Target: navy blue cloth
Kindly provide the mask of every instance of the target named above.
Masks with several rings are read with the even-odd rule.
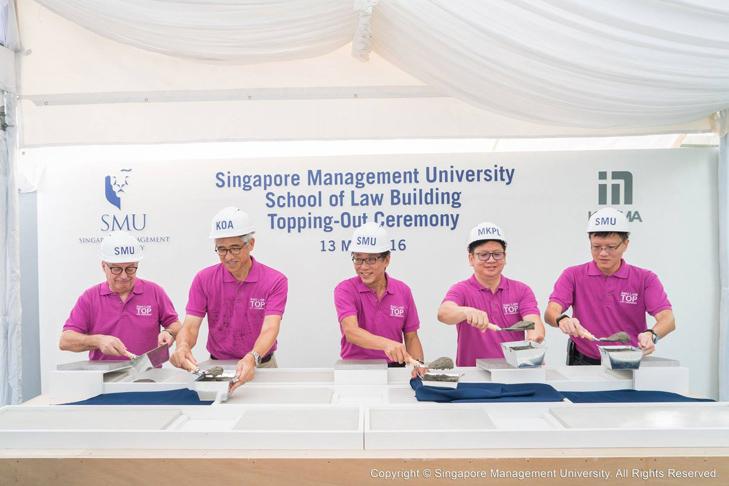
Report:
[[[211,405],[213,401],[200,400],[198,393],[190,389],[184,388],[175,390],[161,391],[139,392],[126,392],[101,394],[91,398],[81,401],[64,404],[65,405]]]
[[[562,392],[565,398],[575,403],[627,403],[632,402],[636,403],[645,402],[709,402],[715,401],[710,399],[700,399],[687,397],[679,394],[661,391],[641,391],[629,389],[617,390],[594,392]]]
[[[418,401],[450,402],[454,403],[485,402],[495,403],[502,402],[557,402],[563,400],[563,396],[550,385],[539,383],[511,384],[489,383],[459,383],[457,389],[453,389],[425,386],[420,378],[410,379],[410,384],[414,391]]]

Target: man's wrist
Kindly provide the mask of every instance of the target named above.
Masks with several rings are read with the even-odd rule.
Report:
[[[176,336],[173,332],[166,328],[164,328],[160,331],[169,334],[174,340],[176,337]]]
[[[261,363],[261,359],[262,359],[261,355],[254,350],[252,350],[248,352],[244,358],[248,356],[252,357],[255,365],[256,367],[260,365]]]
[[[566,314],[562,314],[555,319],[555,323],[558,327],[561,320],[570,318],[571,317]]]
[[[657,333],[652,329],[647,329],[641,333],[650,333],[652,338],[652,341],[655,345],[659,339],[659,337]]]

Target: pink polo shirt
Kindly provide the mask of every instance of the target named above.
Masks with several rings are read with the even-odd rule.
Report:
[[[375,293],[363,283],[358,276],[339,282],[334,291],[334,301],[337,312],[341,330],[341,322],[345,317],[356,316],[359,327],[375,335],[387,338],[402,343],[404,333],[416,331],[419,327],[419,319],[413,297],[410,288],[404,283],[391,277],[386,274],[387,286],[384,294],[379,302]],[[366,349],[348,342],[342,331],[340,355],[342,359],[385,359],[390,361],[383,351]]]
[[[287,279],[283,274],[251,258],[253,263],[245,281],[239,282],[221,263],[204,269],[197,273],[191,285],[186,311],[188,315],[204,318],[207,314],[209,328],[207,349],[211,355],[218,359],[240,359],[251,350],[260,334],[265,316],[273,315],[283,315],[287,299],[288,284]],[[275,341],[269,352],[275,351],[278,345]]]
[[[88,289],[79,297],[62,330],[69,330],[88,335],[100,334],[114,336],[120,339],[129,351],[135,354],[142,354],[157,347],[160,326],[166,328],[179,319],[171,301],[163,289],[155,283],[137,278],[126,302],[122,302],[118,294],[111,291],[107,282],[103,282]],[[122,360],[126,357],[105,355],[99,349],[89,351],[89,360]]]
[[[534,294],[528,286],[521,282],[510,279],[502,275],[496,293],[482,286],[473,274],[469,279],[454,284],[448,291],[442,302],[450,301],[460,306],[466,306],[486,311],[490,322],[501,327],[507,327],[521,321],[527,315],[540,315]],[[489,331],[483,332],[464,321],[457,324],[457,366],[475,366],[477,358],[504,358],[500,343],[525,339],[525,332],[499,332]]]
[[[632,345],[637,345],[637,335],[647,329],[645,312],[653,316],[664,310],[672,308],[665,291],[657,276],[651,271],[630,265],[623,260],[618,271],[610,276],[605,276],[593,261],[565,269],[556,282],[548,301],[559,303],[565,312],[571,305],[573,309],[573,317],[577,318],[583,326],[597,337],[606,337],[616,332],[625,331],[630,335]],[[570,338],[575,341],[576,347],[581,354],[597,359],[601,358],[596,344],[581,338]]]

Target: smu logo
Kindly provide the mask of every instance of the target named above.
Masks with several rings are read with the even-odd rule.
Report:
[[[377,238],[375,237],[363,237],[359,236],[361,237],[357,237],[357,243],[361,245],[374,246],[377,244]]]
[[[117,246],[119,247],[114,247],[114,254],[118,256],[134,256],[136,252],[134,247],[132,246]]]
[[[251,297],[249,303],[250,309],[261,310],[265,308],[265,306],[266,302],[264,298],[255,298]]]
[[[632,304],[633,305],[637,304],[638,298],[638,293],[636,292],[621,292],[620,295],[620,303],[628,304]]]
[[[128,180],[132,169],[121,169],[119,175],[109,175],[105,176],[105,196],[107,201],[121,211],[121,199],[125,189],[129,184]]]
[[[517,303],[505,303],[507,304],[503,304],[503,310],[505,315],[511,315],[518,314],[519,308],[519,304]]]
[[[137,316],[151,316],[152,314],[152,306],[150,305],[137,305],[136,308],[137,312]]]
[[[102,214],[100,228],[102,232],[125,231],[133,232],[136,231],[143,231],[147,225],[147,213],[123,213],[121,214]],[[121,169],[118,175],[107,175],[104,180],[105,192],[105,198],[111,205],[120,210],[122,205],[122,198],[126,196],[126,190],[129,185],[132,169]]]
[[[404,317],[405,309],[405,307],[403,306],[390,305],[390,316],[393,317]]]

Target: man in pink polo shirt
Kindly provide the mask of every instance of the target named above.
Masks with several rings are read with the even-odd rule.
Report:
[[[171,345],[181,326],[171,301],[162,288],[155,283],[137,278],[136,274],[142,255],[141,246],[136,238],[125,232],[113,232],[102,241],[102,259],[101,266],[106,276],[106,281],[87,289],[78,299],[63,328],[59,344],[60,349],[75,352],[90,351],[89,360],[119,360],[147,352],[162,344]]]
[[[171,359],[173,365],[192,371],[197,368],[197,362],[192,353],[203,318],[207,315],[209,327],[207,349],[213,360],[238,360],[235,377],[231,384],[231,392],[244,383],[253,379],[255,367],[276,367],[276,361],[273,355],[286,303],[288,286],[287,279],[283,274],[260,263],[251,256],[255,244],[254,229],[248,214],[235,207],[226,207],[213,217],[210,237],[215,243],[214,249],[221,262],[197,273],[191,285],[184,323],[176,341],[176,350]]]
[[[389,366],[403,366],[414,359],[423,362],[423,349],[417,333],[419,322],[417,311],[410,288],[404,283],[391,277],[385,272],[390,262],[389,239],[384,228],[374,223],[366,223],[354,232],[350,248],[356,276],[338,283],[334,291],[334,300],[342,335],[340,357],[346,360],[373,359],[386,359]]]
[[[628,264],[622,258],[629,245],[629,230],[627,220],[623,213],[613,208],[602,208],[590,216],[587,229],[593,260],[581,265],[570,267],[564,270],[555,284],[545,315],[545,321],[570,336],[567,361],[569,365],[591,365],[600,364],[600,355],[594,338],[606,337],[620,331],[628,333],[632,345],[637,345],[647,354],[654,352],[656,341],[675,329],[675,321],[670,302],[658,277],[651,271]],[[652,328],[647,328],[645,312],[655,317],[656,321]],[[570,306],[574,310],[571,317],[564,313]]]
[[[526,339],[542,342],[544,338],[544,329],[535,297],[531,289],[525,284],[502,275],[506,260],[507,242],[502,230],[491,222],[482,222],[470,231],[467,250],[469,265],[475,270],[471,278],[456,283],[449,289],[438,310],[438,320],[445,324],[457,326],[457,354],[456,365],[461,366],[475,366],[478,358],[503,358],[501,342],[518,341],[525,339],[525,331],[515,332],[497,331],[498,328],[508,327],[522,320],[534,321],[535,329],[526,331]]]

